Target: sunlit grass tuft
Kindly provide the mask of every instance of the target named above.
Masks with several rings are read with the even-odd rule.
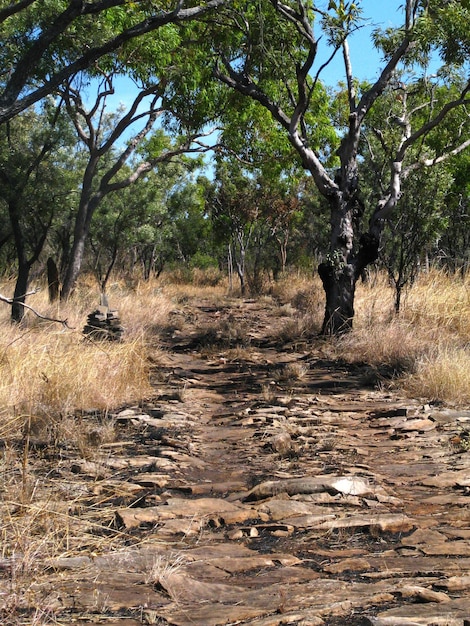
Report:
[[[77,410],[97,409],[102,410],[111,409],[124,403],[141,399],[150,393],[149,366],[145,356],[145,345],[140,341],[118,344],[97,344],[82,340],[74,333],[23,332],[14,342],[4,343],[6,332],[2,332],[0,371],[0,402],[4,411],[9,410],[11,414],[68,415]],[[2,329],[9,330],[11,336],[15,329]]]
[[[463,278],[459,275],[449,275],[442,271],[432,271],[421,275],[419,280],[410,292],[403,313],[413,324],[417,328],[434,328],[439,329],[440,333],[445,333],[457,337],[462,341],[466,342],[470,341],[470,274]]]
[[[410,395],[427,401],[440,400],[453,404],[464,405],[470,401],[469,384],[470,358],[468,347],[470,336],[470,278],[463,279],[459,276],[450,276],[440,270],[421,274],[417,282],[405,296],[399,316],[394,313],[394,294],[384,274],[373,274],[368,284],[359,284],[357,290],[354,330],[349,334],[330,344],[329,353],[351,362],[360,362],[379,367],[386,366],[391,374],[398,376],[394,382]]]
[[[412,326],[399,320],[392,320],[384,324],[370,327],[358,328],[334,341],[332,341],[328,351],[347,362],[364,363],[375,366],[384,366],[392,373],[397,373],[414,370],[416,360],[422,356],[428,348],[416,334]]]
[[[403,379],[402,385],[406,392],[412,397],[422,398],[426,401],[438,401],[453,405],[462,406],[470,404],[470,352],[469,348],[449,347],[444,347],[428,354],[419,360],[416,365],[415,372]]]
[[[9,307],[5,305],[1,310],[0,323],[0,405],[9,418],[2,423],[21,422],[20,416],[65,416],[81,410],[109,410],[130,402],[135,403],[152,393],[149,378],[149,353],[157,350],[152,344],[156,335],[155,326],[164,325],[172,302],[161,294],[137,289],[133,292],[118,292],[115,288],[109,297],[111,309],[116,307],[125,330],[123,342],[94,342],[81,333],[87,317],[100,302],[95,289],[85,290],[83,285],[69,302],[50,306],[44,293],[28,299],[28,303],[43,315],[67,321],[68,327],[45,321],[29,312],[21,325],[11,325],[9,318]]]

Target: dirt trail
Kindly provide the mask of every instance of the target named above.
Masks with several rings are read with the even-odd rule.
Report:
[[[280,344],[275,331],[287,323],[272,304],[246,301],[220,307],[210,302],[187,303],[173,313],[173,326],[164,339],[168,361],[154,370],[156,397],[151,403],[123,410],[114,416],[120,435],[115,445],[102,445],[96,459],[64,458],[51,481],[53,487],[68,480],[86,493],[86,506],[76,512],[77,518],[89,519],[89,534],[111,537],[109,549],[51,558],[48,572],[38,582],[58,623],[135,625],[216,626],[227,624],[280,625],[470,626],[470,453],[458,445],[470,424],[470,412],[425,406],[374,387],[369,368],[350,368],[328,361],[308,345]]]

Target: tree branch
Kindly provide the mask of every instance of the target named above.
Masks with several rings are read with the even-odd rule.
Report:
[[[470,98],[466,98],[470,90],[470,80],[460,94],[459,98],[445,104],[436,116],[423,125],[408,137],[401,147],[398,157],[404,158],[404,156],[408,148],[412,145],[420,138],[427,135],[442,122],[443,119],[453,110],[464,105],[470,104]]]
[[[38,0],[20,0],[22,1],[13,2],[4,8],[0,10],[0,23],[4,22],[8,18],[17,13],[23,10]]]
[[[288,139],[301,158],[303,167],[310,171],[322,195],[328,196],[338,187],[332,179],[314,151],[306,146],[293,120],[252,81],[246,76],[235,71],[225,57],[221,54],[221,60],[227,72],[225,75],[216,64],[214,75],[222,82],[236,91],[257,101],[270,112],[273,118],[281,124],[288,132]]]
[[[73,328],[69,326],[67,319],[63,320],[58,319],[49,317],[44,315],[40,313],[30,306],[22,302],[7,297],[0,294],[0,302],[4,302],[10,305],[19,304],[25,308],[31,311],[39,318],[48,321],[61,324],[68,329],[73,330]],[[27,293],[26,292],[25,297],[37,293],[37,289],[32,291]]]
[[[174,9],[168,12],[159,11],[154,15],[123,31],[118,35],[107,41],[103,45],[88,49],[78,58],[52,75],[50,79],[23,97],[17,98],[25,87],[47,50],[67,29],[76,18],[86,14],[98,14],[108,8],[125,4],[129,0],[103,0],[97,3],[89,3],[82,0],[71,0],[68,8],[60,14],[49,28],[38,36],[34,43],[17,63],[14,71],[0,98],[0,123],[5,122],[53,92],[70,77],[88,68],[98,59],[105,55],[113,52],[129,41],[171,23],[183,22],[200,17],[210,11],[223,5],[228,0],[210,0],[199,6],[183,8],[180,0]]]
[[[459,154],[469,147],[470,147],[470,138],[458,146],[436,157],[428,159],[424,159],[415,162],[404,169],[403,174],[404,177],[408,176],[411,172],[416,170],[422,167],[431,167],[437,164],[442,163],[446,161],[450,158]]]
[[[372,87],[364,93],[356,109],[357,119],[357,124],[360,125],[371,107],[377,99],[383,92],[389,83],[398,64],[403,57],[412,45],[412,40],[407,34],[382,71],[379,77]]]

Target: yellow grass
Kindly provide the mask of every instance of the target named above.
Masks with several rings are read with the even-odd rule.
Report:
[[[380,368],[385,367],[388,373],[396,376],[394,381],[403,391],[424,401],[440,400],[450,404],[463,406],[470,403],[470,277],[450,276],[444,272],[434,270],[428,273],[423,273],[404,297],[400,314],[396,315],[394,309],[394,292],[384,273],[372,273],[367,283],[358,283],[356,294],[354,328],[352,332],[336,340],[331,340],[322,346],[323,353],[332,358],[340,358],[349,362],[364,363]],[[319,330],[321,326],[324,298],[318,277],[308,278],[296,275],[290,275],[273,286],[273,293],[282,303],[291,302],[300,314],[286,322],[284,335],[292,340],[295,333],[302,333],[305,326]]]
[[[0,372],[0,403],[3,409],[15,414],[39,412],[46,415],[66,415],[80,409],[110,409],[123,403],[139,400],[150,391],[148,379],[148,367],[142,342],[135,340],[129,343],[100,345],[85,341],[75,333],[41,332],[25,332],[12,340],[14,329],[2,328]]]
[[[421,398],[427,401],[437,400],[448,404],[462,406],[470,404],[470,351],[464,347],[442,347],[437,350],[435,356],[432,352],[418,361],[415,372],[402,380],[403,388],[413,397]]]
[[[358,286],[355,327],[351,335],[340,341],[341,356],[375,365],[387,365],[405,373],[397,382],[409,395],[421,398],[425,401],[438,400],[457,405],[464,405],[470,403],[470,277],[464,279],[437,271],[423,273],[404,299],[400,315],[396,316],[393,310],[393,292],[383,275],[375,276],[369,284]]]
[[[470,342],[470,275],[463,279],[459,276],[448,276],[442,272],[434,271],[428,274],[423,274],[410,293],[404,313],[414,326],[421,328],[427,327],[437,329],[442,334],[457,337],[463,342]]]
[[[125,330],[125,341],[121,343],[111,342],[95,342],[84,337],[82,332],[87,316],[99,303],[97,290],[84,281],[69,303],[49,306],[45,292],[28,298],[28,303],[43,315],[63,320],[67,319],[69,327],[43,320],[28,312],[25,322],[18,326],[10,324],[8,306],[3,304],[0,313],[0,404],[2,416],[0,433],[21,423],[27,416],[66,416],[76,411],[92,409],[109,410],[129,402],[136,403],[151,393],[149,378],[149,356],[158,357],[157,330],[166,324],[173,303],[154,285],[138,285],[131,291],[116,284],[109,291],[110,308],[116,307]],[[3,285],[1,293],[8,294],[10,285]]]
[[[197,284],[170,283],[168,276],[161,281],[138,282],[131,285],[118,281],[109,286],[109,306],[118,310],[125,332],[125,341],[119,345],[109,342],[95,343],[83,338],[82,331],[87,316],[99,303],[98,292],[92,280],[83,279],[69,303],[52,306],[48,304],[46,290],[28,299],[29,304],[45,315],[67,320],[73,330],[40,319],[28,312],[26,323],[18,327],[10,325],[8,305],[0,307],[0,401],[3,429],[23,415],[68,415],[76,411],[91,409],[110,410],[129,402],[134,403],[151,393],[149,381],[149,357],[159,358],[158,333],[171,323],[172,315],[181,315],[187,298],[226,299],[227,281],[205,281],[198,275]],[[357,285],[356,314],[353,332],[328,347],[331,355],[351,361],[387,366],[397,372],[407,372],[401,383],[406,391],[420,397],[461,404],[468,402],[468,373],[470,369],[470,281],[448,276],[440,271],[422,275],[404,300],[401,313],[397,318],[393,310],[393,291],[383,275],[373,275],[368,283]],[[309,321],[307,328],[320,330],[324,297],[319,279],[296,274],[288,276],[270,287],[270,293],[282,307],[294,307],[298,314],[285,319],[292,332],[303,332],[302,316]],[[3,284],[0,291],[7,296],[12,290],[12,284]]]

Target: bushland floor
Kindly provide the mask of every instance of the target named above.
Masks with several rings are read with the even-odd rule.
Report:
[[[171,325],[160,338],[166,356],[152,370],[154,397],[107,415],[92,411],[77,417],[77,430],[87,431],[87,447],[75,441],[55,446],[39,430],[3,452],[18,457],[8,481],[23,483],[23,498],[1,505],[3,539],[16,528],[16,548],[0,557],[1,624],[71,624],[211,626],[245,624],[255,626],[470,625],[470,453],[467,448],[470,412],[420,404],[391,390],[376,369],[329,361],[322,343],[309,339],[287,340],[278,332],[285,322],[273,304],[251,300],[202,301],[189,299],[172,312]],[[114,442],[102,440],[102,426],[111,423],[116,433]]]

